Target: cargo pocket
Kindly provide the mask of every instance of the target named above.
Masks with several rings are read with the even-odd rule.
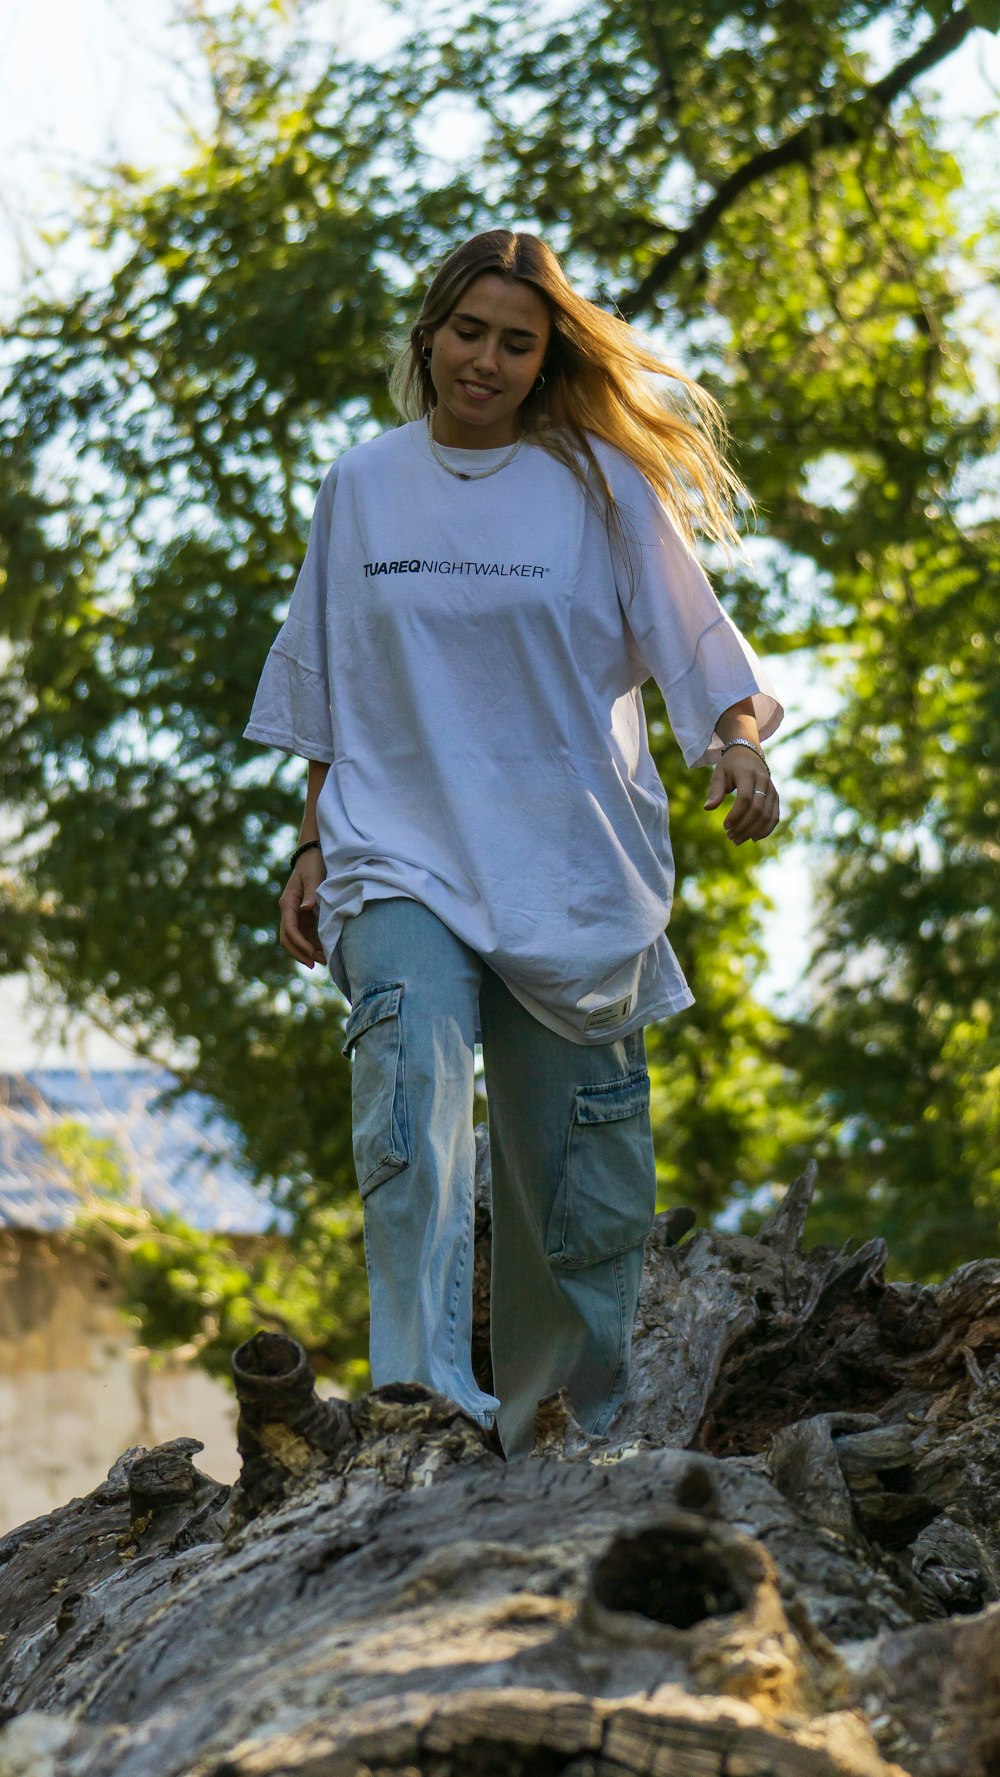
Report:
[[[342,1053],[354,1055],[352,1070],[352,1143],[359,1188],[363,1199],[406,1165],[410,1158],[406,1108],[403,1045],[399,1008],[403,990],[402,984],[372,987],[356,1001],[347,1020]]]
[[[560,1180],[547,1232],[546,1253],[552,1266],[570,1268],[589,1266],[627,1251],[647,1237],[655,1211],[655,1163],[649,1115],[649,1075],[644,1072],[614,1083],[577,1088]]]

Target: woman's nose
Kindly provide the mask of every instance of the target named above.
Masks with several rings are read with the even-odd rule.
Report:
[[[489,341],[480,341],[474,362],[477,368],[486,371],[496,371],[497,353],[495,344]]]

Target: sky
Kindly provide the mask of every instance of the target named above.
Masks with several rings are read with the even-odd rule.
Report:
[[[100,177],[101,167],[118,161],[163,172],[185,164],[189,126],[207,115],[204,94],[190,56],[178,67],[186,35],[177,22],[176,0],[0,0],[0,306],[8,310],[27,274],[48,261],[48,239],[76,211],[75,180]],[[978,30],[948,62],[924,81],[939,92],[948,143],[965,167],[970,220],[991,203],[1000,153],[1000,40]],[[0,982],[0,1070],[63,1064],[122,1065],[131,1052],[111,1037],[78,1020],[60,1035],[58,1012],[47,1012],[48,1036],[39,1023],[39,989],[19,978]],[[757,989],[778,1007],[795,1003],[808,953],[810,917],[809,875],[804,850],[794,846],[763,870],[764,888],[777,904],[764,923],[770,963]],[[312,30],[335,45],[359,53],[381,49],[394,27],[380,0],[312,0]],[[834,688],[819,670],[781,659],[771,665],[789,706],[788,734],[808,715],[830,714],[835,706]],[[794,796],[795,741],[778,736],[767,751],[787,801]],[[434,149],[444,159],[462,153],[462,112],[440,118]],[[968,119],[992,110],[992,121],[973,133]]]

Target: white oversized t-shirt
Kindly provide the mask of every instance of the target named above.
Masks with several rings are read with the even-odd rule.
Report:
[[[577,1043],[607,1043],[694,1000],[665,934],[673,886],[667,798],[650,753],[639,686],[654,676],[687,766],[713,763],[720,752],[714,721],[728,707],[751,696],[762,738],[774,732],[783,714],[766,673],[717,600],[703,571],[645,478],[621,451],[592,440],[625,520],[635,567],[630,577],[574,475],[538,445],[524,444],[510,464],[483,480],[461,481],[434,459],[424,421],[415,421],[348,450],[324,478],[289,611],[268,655],[245,735],[267,745],[330,764],[316,810],[326,876],[319,892],[319,930],[336,986],[353,999],[338,942],[345,921],[371,899],[403,895],[423,903],[500,976],[521,1004],[545,1025]],[[481,474],[507,452],[443,451],[454,468]]]

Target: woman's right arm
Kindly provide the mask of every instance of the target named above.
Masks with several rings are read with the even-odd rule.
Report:
[[[324,964],[327,960],[319,939],[317,920],[317,893],[326,873],[321,851],[314,847],[303,853],[296,863],[279,901],[281,911],[280,942],[293,958],[311,969],[318,960]],[[299,844],[318,839],[317,802],[329,769],[328,762],[309,760],[306,802],[299,834]]]

